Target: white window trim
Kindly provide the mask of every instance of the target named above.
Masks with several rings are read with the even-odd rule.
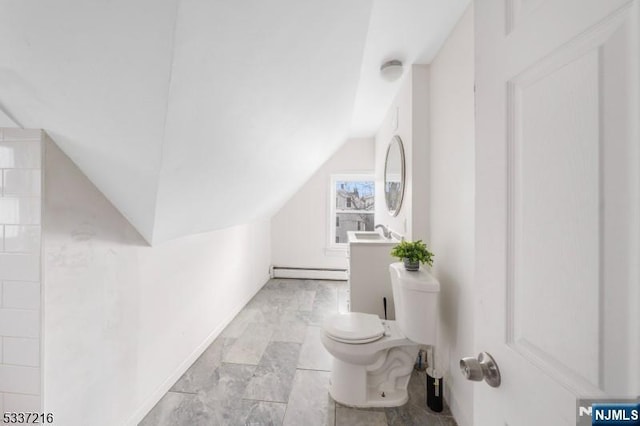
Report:
[[[336,188],[336,182],[341,180],[352,181],[370,181],[375,183],[375,176],[374,172],[356,173],[350,173],[332,174],[330,177],[330,182],[328,202],[328,213],[327,242],[327,246],[325,250],[325,255],[342,255],[348,250],[348,243],[335,243],[335,221],[336,213],[341,212],[355,213],[360,212],[365,212],[373,214],[374,212],[353,210],[343,211],[345,210],[336,211],[335,206]]]

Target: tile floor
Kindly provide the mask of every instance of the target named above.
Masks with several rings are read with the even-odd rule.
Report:
[[[347,282],[310,280],[275,279],[269,281],[236,317],[222,333],[148,414],[139,426],[280,425],[326,426],[387,425],[455,426],[456,422],[445,407],[444,413],[434,413],[425,406],[425,374],[415,371],[409,384],[410,401],[402,407],[382,409],[356,409],[343,406],[333,401],[328,394],[331,357],[323,348],[319,338],[323,319],[328,315],[346,311]]]

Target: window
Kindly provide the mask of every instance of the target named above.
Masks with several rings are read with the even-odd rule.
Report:
[[[331,180],[331,195],[328,199],[334,201],[330,207],[330,224],[335,224],[329,231],[329,237],[330,245],[337,248],[345,245],[348,241],[347,231],[374,231],[375,184],[373,175],[332,175]]]

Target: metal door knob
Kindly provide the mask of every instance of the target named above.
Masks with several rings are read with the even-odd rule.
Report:
[[[484,379],[491,387],[498,387],[501,382],[500,372],[496,363],[492,356],[485,352],[481,352],[477,358],[467,357],[460,360],[460,366],[461,372],[466,379],[473,381],[480,381]]]

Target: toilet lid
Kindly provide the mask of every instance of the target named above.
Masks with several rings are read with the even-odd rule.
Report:
[[[377,315],[351,312],[351,313],[341,314],[333,316],[327,319],[323,327],[326,334],[335,340],[350,343],[364,343],[374,341],[378,339],[384,335],[384,328],[380,319]]]

